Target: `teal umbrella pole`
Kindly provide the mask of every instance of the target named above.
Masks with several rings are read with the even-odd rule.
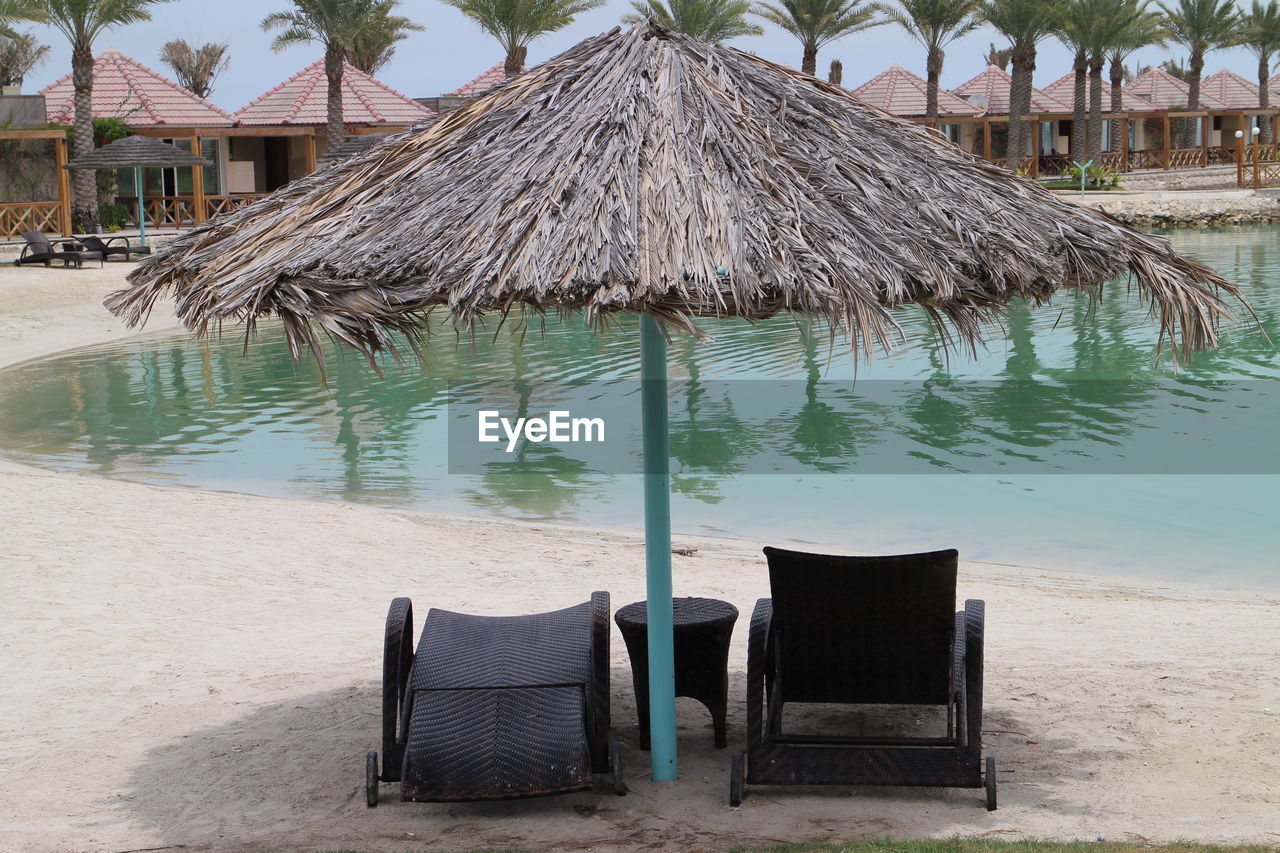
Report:
[[[644,468],[648,645],[651,763],[653,782],[674,781],[677,777],[670,516],[666,342],[658,323],[649,314],[641,314],[641,370]]]
[[[137,205],[137,214],[139,233],[139,244],[144,247],[147,245],[145,231],[145,207],[142,192],[142,184],[140,170],[141,167],[134,165],[135,193]]]

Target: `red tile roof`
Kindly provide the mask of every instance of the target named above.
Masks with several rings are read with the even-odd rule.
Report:
[[[445,93],[449,96],[462,97],[473,97],[481,94],[506,80],[505,63],[499,63],[485,71],[453,92]]]
[[[327,122],[327,80],[322,59],[316,61],[234,113],[232,117],[241,125],[318,125]],[[416,124],[435,118],[435,112],[349,64],[344,62],[342,85],[344,124]]]
[[[108,48],[94,61],[93,76],[92,111],[95,118],[121,118],[126,124],[135,127],[147,127],[161,125],[182,127],[199,126],[231,126],[231,116],[213,104],[113,48]],[[74,119],[74,93],[71,75],[67,74],[39,91],[45,98],[48,121],[55,124],[70,124]]]
[[[854,96],[868,104],[898,116],[922,116],[926,114],[927,92],[927,81],[894,63],[890,68],[851,91]],[[944,90],[938,92],[939,116],[974,116],[979,114],[980,110]]]
[[[1188,99],[1188,84],[1159,68],[1151,68],[1124,87],[1125,93],[1135,94],[1150,102],[1158,109],[1165,109],[1177,107],[1186,108]],[[1201,91],[1199,108],[1203,110],[1220,110],[1229,109],[1226,104]]]
[[[998,66],[990,65],[984,71],[952,91],[957,96],[967,99],[978,94],[987,100],[987,113],[994,115],[1009,115],[1011,76]],[[1031,109],[1033,113],[1048,114],[1071,113],[1072,109],[1070,105],[1041,90],[1033,88],[1031,98]]]
[[[1201,95],[1202,99],[1207,95],[1234,109],[1257,109],[1259,105],[1259,90],[1257,85],[1238,74],[1225,69],[1201,80]]]
[[[1045,87],[1043,91],[1066,105],[1069,113],[1074,113],[1074,71],[1067,74]],[[1156,109],[1150,102],[1136,94],[1122,88],[1121,93],[1122,110],[1132,112],[1144,112]],[[1103,112],[1111,112],[1111,102],[1110,79],[1103,79]],[[1085,104],[1087,109],[1090,102],[1088,88],[1086,84]]]

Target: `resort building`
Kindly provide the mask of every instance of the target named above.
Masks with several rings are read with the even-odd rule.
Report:
[[[994,119],[1000,122],[1001,137],[1007,137],[1007,124],[1010,111],[1011,76],[998,66],[989,65],[985,70],[952,91],[956,95],[985,110],[983,132],[984,138],[992,139],[991,126]],[[1035,127],[1032,138],[1039,140],[1036,153],[1042,158],[1066,154],[1070,127],[1070,118],[1062,118],[1063,114],[1070,116],[1071,108],[1053,96],[1041,90],[1033,88],[1031,94],[1031,112],[1035,117]],[[996,138],[994,146],[967,149],[993,159],[1005,157],[1002,139]]]
[[[505,66],[502,62],[483,72],[454,91],[432,98],[420,98],[414,99],[420,104],[442,115],[457,109],[469,100],[486,92],[506,80]]]
[[[890,68],[850,91],[853,95],[868,104],[899,117],[921,119],[927,114],[927,81],[895,63]],[[983,110],[941,89],[938,94],[939,131],[965,150],[974,151],[976,124],[962,120],[977,118]]]
[[[328,83],[321,58],[235,112],[232,117],[237,127],[245,131],[264,130],[261,136],[249,133],[235,137],[228,149],[228,191],[234,193],[254,193],[269,192],[315,170],[317,157],[325,148]],[[342,89],[344,131],[347,136],[382,133],[432,121],[437,118],[437,112],[344,62]],[[285,128],[301,131],[298,135],[281,135],[276,132]]]

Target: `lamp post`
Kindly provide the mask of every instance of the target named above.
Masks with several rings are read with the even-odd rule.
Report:
[[[1260,132],[1260,127],[1255,126],[1251,128],[1252,143],[1253,179],[1253,187],[1256,191],[1260,186],[1260,172],[1261,166],[1259,158],[1260,154],[1258,145]]]
[[[1237,186],[1243,189],[1245,184],[1244,177],[1244,143],[1243,139],[1244,135],[1243,130],[1237,129],[1234,134],[1237,140]]]

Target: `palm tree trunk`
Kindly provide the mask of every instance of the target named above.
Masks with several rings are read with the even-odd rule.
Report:
[[[1101,160],[1103,130],[1102,123],[1102,71],[1104,63],[1104,57],[1100,54],[1094,54],[1089,60],[1089,97],[1088,158],[1096,163]]]
[[[941,75],[945,56],[943,50],[935,46],[931,46],[928,51],[927,58],[927,93],[926,114],[930,120],[936,122],[939,112],[938,97]]]
[[[333,150],[344,142],[344,117],[342,89],[344,54],[340,48],[332,46],[326,49],[325,58],[325,72],[327,80],[327,116],[326,139],[329,150]]]
[[[1190,55],[1188,62],[1188,100],[1187,107],[1188,111],[1194,111],[1199,109],[1199,100],[1202,74],[1204,63],[1203,54],[1193,51]],[[1193,119],[1183,119],[1181,123],[1183,129],[1180,135],[1181,141],[1179,147],[1188,148],[1194,145],[1195,136]]]
[[[1087,59],[1083,50],[1077,51],[1073,59],[1073,117],[1069,145],[1069,153],[1073,160],[1082,160],[1086,146],[1086,115]]]
[[[1123,112],[1123,65],[1118,58],[1113,57],[1110,66],[1110,109],[1112,113],[1118,114]],[[1113,119],[1111,123],[1112,151],[1123,151],[1123,146],[1122,140],[1127,132],[1126,121],[1119,119]]]
[[[1264,55],[1259,58],[1258,74],[1259,84],[1259,107],[1264,112],[1269,109],[1269,92],[1268,88],[1269,70],[1269,57]],[[1272,120],[1270,116],[1260,115],[1259,122],[1261,131],[1260,138],[1261,145],[1270,145],[1272,141]]]
[[[504,62],[504,73],[507,78],[513,77],[523,73],[524,65],[527,55],[527,46],[516,46],[509,49]]]
[[[1008,168],[1015,171],[1022,166],[1028,141],[1029,129],[1024,117],[1030,113],[1032,78],[1035,68],[1036,49],[1034,45],[1013,47],[1011,56],[1010,113],[1008,153]],[[1036,156],[1033,148],[1032,156]]]
[[[816,67],[817,47],[806,44],[803,48],[802,63],[802,72],[811,75],[816,75]]]
[[[73,46],[72,61],[74,100],[73,154],[78,157],[88,153],[94,149],[92,105],[93,71],[94,59],[89,46]],[[76,168],[73,172],[73,218],[75,230],[93,232],[98,230],[99,213],[97,199],[96,170]]]

